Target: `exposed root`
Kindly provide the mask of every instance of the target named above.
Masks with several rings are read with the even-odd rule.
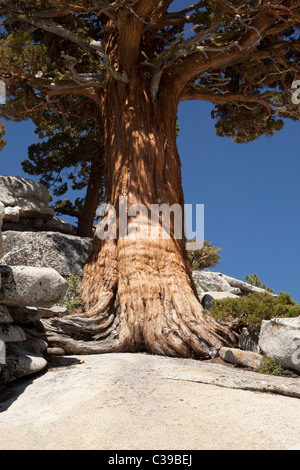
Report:
[[[66,355],[85,354],[99,354],[117,352],[122,352],[122,347],[118,342],[111,339],[108,339],[100,341],[90,341],[88,342],[80,340],[75,340],[72,338],[62,334],[53,335],[47,335],[47,339],[50,347],[57,347],[63,349]]]
[[[124,313],[109,312],[99,315],[75,315],[43,321],[46,335],[49,346],[62,348],[66,354],[94,354],[112,352],[139,352],[144,351],[154,354],[176,357],[187,357],[200,358],[215,357],[222,346],[236,345],[238,336],[236,332],[225,325],[217,322],[207,315],[203,315],[201,306],[195,298],[194,308],[187,304],[180,314],[173,304],[171,310],[167,310],[163,304],[152,300],[151,305],[146,303],[143,313],[144,318],[141,330],[139,325],[131,325]]]
[[[94,246],[84,272],[84,278],[81,289],[85,309],[87,313],[77,314],[55,319],[44,323],[48,341],[51,346],[59,346],[68,354],[114,352],[139,352],[144,351],[154,354],[176,357],[190,357],[197,358],[214,357],[222,346],[231,346],[237,344],[237,333],[226,325],[222,325],[203,312],[202,306],[194,293],[191,278],[188,274],[179,245],[166,240],[147,241],[117,240],[105,240],[100,250],[99,241],[94,239]]]
[[[79,354],[96,354],[112,352],[119,352],[123,349],[117,333],[115,330],[116,322],[111,323],[109,330],[102,329],[104,330],[100,334],[93,320],[87,317],[76,317],[70,316],[70,318],[66,317],[62,318],[56,318],[48,320],[42,320],[45,331],[46,339],[50,347],[58,347],[64,350],[66,355]],[[88,321],[88,326],[91,331],[94,328],[97,333],[94,337],[88,337],[87,333],[82,333],[87,319]]]

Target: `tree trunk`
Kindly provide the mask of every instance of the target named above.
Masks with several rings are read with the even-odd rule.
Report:
[[[54,345],[62,346],[67,353],[123,351],[146,351],[156,354],[185,357],[211,357],[218,348],[236,341],[235,333],[217,323],[202,311],[191,276],[191,270],[185,249],[185,238],[175,239],[173,223],[170,239],[139,239],[121,238],[100,240],[95,234],[90,256],[85,267],[81,289],[85,314],[66,317],[55,322],[55,328],[65,335],[58,337],[54,331],[51,340]],[[128,208],[133,204],[144,204],[150,213],[151,204],[179,204],[183,209],[184,203],[181,176],[181,166],[176,144],[175,130],[177,113],[177,104],[169,93],[160,96],[156,103],[152,102],[142,78],[137,73],[128,86],[120,81],[113,81],[109,84],[104,105],[106,168],[106,201],[117,208],[120,196],[127,196]],[[151,223],[146,218],[143,224]]]
[[[93,160],[91,165],[91,169],[85,198],[83,207],[78,217],[78,227],[77,234],[82,237],[93,237],[93,228],[95,217],[96,211],[98,206],[100,193],[102,184],[102,180],[101,180],[103,172],[100,161]]]

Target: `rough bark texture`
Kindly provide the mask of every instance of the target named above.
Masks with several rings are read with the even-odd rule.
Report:
[[[66,337],[53,335],[51,342],[64,348],[66,352],[147,351],[156,354],[189,357],[202,357],[215,354],[215,349],[236,342],[235,334],[203,314],[192,280],[190,267],[185,250],[185,238],[175,240],[171,226],[171,237],[167,239],[151,239],[135,240],[127,238],[99,240],[95,235],[91,253],[84,270],[82,293],[85,315],[77,315],[57,321],[56,325]],[[150,204],[179,204],[184,206],[179,155],[177,151],[175,131],[177,104],[172,98],[171,91],[162,94],[156,102],[152,102],[140,75],[137,70],[131,77],[129,85],[116,81],[111,81],[106,92],[104,106],[106,166],[106,201],[118,208],[119,196],[127,196],[128,207],[136,203],[145,205],[150,212]]]

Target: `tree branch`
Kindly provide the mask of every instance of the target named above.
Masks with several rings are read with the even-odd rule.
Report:
[[[188,55],[188,51],[196,47],[198,43],[200,43],[211,36],[218,29],[219,25],[216,20],[210,27],[196,34],[190,38],[185,41],[180,41],[185,33],[194,31],[197,27],[197,24],[189,31],[184,31],[178,35],[177,39],[162,53],[160,58],[156,66],[151,83],[151,96],[153,101],[155,101],[157,96],[158,91],[160,82],[164,69],[171,66],[175,62],[182,57],[186,57]]]
[[[179,18],[186,17],[187,13],[189,13],[205,5],[205,2],[201,1],[191,5],[188,7],[180,11],[170,13],[166,15],[166,20],[173,18]]]
[[[156,31],[164,27],[169,26],[180,24],[185,24],[188,20],[187,14],[192,11],[204,5],[204,2],[202,1],[192,5],[180,11],[169,13],[167,13],[167,7],[173,2],[170,0],[167,5],[165,9],[158,9],[153,15],[151,23],[154,26],[156,26]],[[162,11],[165,14],[161,14]]]
[[[29,17],[42,18],[42,19],[62,17],[67,16],[73,14],[83,15],[87,15],[93,12],[98,15],[102,13],[106,14],[109,18],[114,19],[116,18],[113,9],[118,6],[123,6],[117,1],[107,5],[103,2],[99,1],[93,2],[97,4],[90,8],[84,8],[83,5],[78,6],[74,5],[68,5],[68,8],[64,8],[60,10],[54,8],[47,10],[31,10],[27,12],[26,9],[17,8],[17,7],[6,0],[3,0],[0,2],[7,6],[6,12],[12,13],[20,15],[25,14]]]
[[[267,101],[262,98],[254,96],[246,96],[242,94],[230,94],[220,95],[216,94],[206,93],[192,86],[185,86],[179,101],[195,100],[199,100],[208,101],[213,103],[222,105],[235,102],[254,103],[258,104],[266,108],[268,116],[272,116],[273,112],[272,108]]]
[[[268,48],[253,51],[249,56],[250,61],[251,60],[261,60],[273,57],[278,57],[278,56],[286,54],[291,48],[291,46],[287,44],[283,43],[280,44],[277,44]]]
[[[92,53],[90,52],[95,52],[99,54],[99,46],[98,48],[90,44],[74,33],[63,26],[53,21],[46,19],[39,19],[32,17],[22,15],[17,18],[22,21],[30,24],[38,28],[43,29],[56,35],[62,38],[70,41],[78,46],[87,52]]]
[[[79,85],[70,83],[71,84],[49,86],[46,95],[49,102],[52,97],[57,96],[71,94],[79,96],[84,96],[92,100],[101,108],[102,104],[101,97],[97,89],[97,84],[90,84],[89,87],[83,85]]]
[[[215,3],[221,6],[225,9],[235,14],[241,14],[247,12],[254,12],[258,10],[258,9],[261,5],[262,1],[260,0],[257,1],[257,5],[255,7],[251,7],[248,5],[243,5],[238,7],[232,4],[230,1],[226,0],[211,0]]]
[[[275,35],[280,33],[291,27],[297,26],[296,25],[300,22],[298,21],[284,21],[286,22],[282,22],[270,29],[268,32],[269,35]]]
[[[242,33],[239,40],[219,47],[202,46],[198,46],[194,52],[180,59],[169,67],[165,69],[164,74],[168,83],[173,82],[175,88],[174,92],[180,97],[182,91],[186,84],[195,81],[200,74],[212,70],[226,67],[245,59],[245,55],[250,55],[257,46],[263,36],[275,21],[274,17],[264,13],[261,13],[253,18],[247,27],[246,31]]]
[[[104,80],[104,74],[84,73],[79,73],[77,72],[75,67],[78,62],[76,58],[67,54],[64,53],[64,51],[61,51],[61,57],[63,57],[69,64],[69,68],[72,74],[72,76],[75,82],[81,85],[86,84],[96,86],[102,84]]]
[[[79,36],[61,25],[53,21],[46,19],[38,19],[29,17],[22,15],[17,18],[22,21],[30,24],[38,28],[43,29],[71,42],[75,44],[81,48],[85,51],[89,53],[96,53],[103,61],[103,66],[107,69],[114,79],[122,81],[128,84],[128,79],[126,75],[117,73],[114,69],[109,63],[108,58],[104,52],[104,48],[101,42],[93,40],[92,39],[89,43]]]
[[[136,14],[145,20],[152,11],[159,6],[162,7],[166,4],[170,5],[170,1],[166,0],[139,0],[134,8]]]

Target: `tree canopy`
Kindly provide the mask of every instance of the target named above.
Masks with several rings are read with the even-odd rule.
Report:
[[[216,133],[221,136],[229,136],[238,142],[248,142],[264,134],[271,135],[282,127],[284,118],[299,119],[299,108],[291,99],[293,82],[299,78],[299,32],[300,12],[299,1],[264,0],[242,1],[217,0],[201,1],[175,12],[171,10],[173,1],[167,0],[131,0],[101,1],[85,0],[73,1],[37,0],[29,2],[20,0],[2,0],[0,12],[2,20],[0,47],[0,76],[7,84],[8,101],[2,112],[3,118],[19,120],[30,117],[38,124],[46,113],[56,113],[64,120],[64,96],[69,94],[90,98],[101,107],[101,92],[106,86],[108,76],[127,83],[130,78],[130,68],[137,63],[148,84],[154,102],[164,86],[172,87],[178,102],[193,99],[210,101],[216,105],[212,115],[216,120]],[[119,62],[111,63],[107,51],[113,37],[118,37],[121,45]],[[76,110],[83,119],[90,115],[91,103]]]
[[[23,171],[31,175],[36,175],[40,177],[39,181],[47,187],[53,196],[61,197],[69,190],[81,190],[85,196],[75,198],[75,203],[67,199],[56,199],[52,205],[57,214],[62,214],[78,218],[78,234],[84,236],[93,236],[93,224],[96,218],[96,210],[104,196],[104,163],[103,130],[102,121],[93,117],[89,119],[81,120],[72,118],[72,113],[68,111],[68,118],[63,121],[54,114],[50,115],[48,121],[41,121],[35,132],[43,140],[36,144],[32,144],[28,149],[28,158],[22,162]],[[76,104],[77,108],[82,104],[80,99],[75,102],[71,100],[68,104],[68,109]],[[83,226],[87,223],[87,227]]]

